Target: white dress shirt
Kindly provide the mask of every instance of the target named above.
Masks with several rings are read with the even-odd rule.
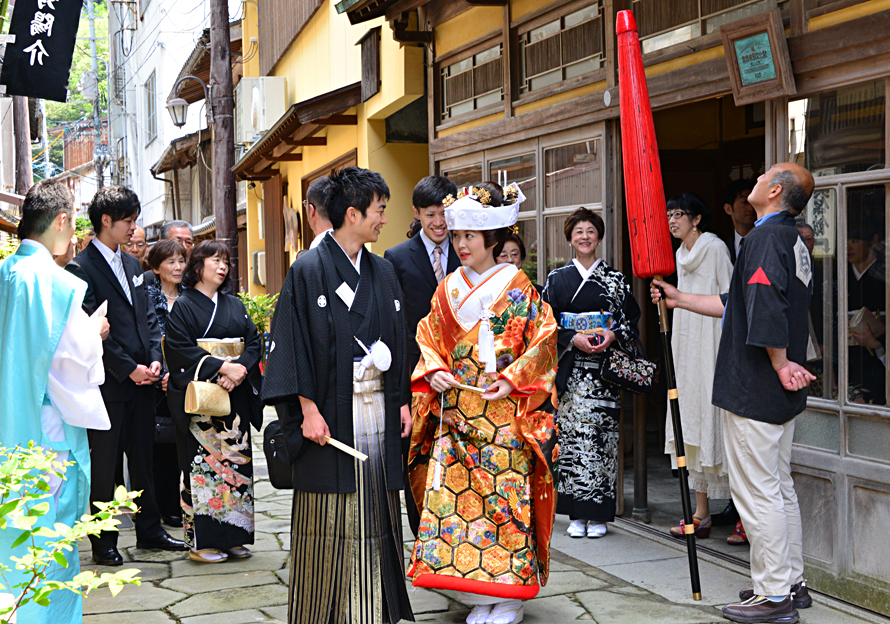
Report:
[[[318,246],[318,245],[326,234],[329,232],[333,232],[333,229],[331,228],[320,233],[314,238],[310,245],[309,249],[312,249]]]
[[[440,261],[443,271],[447,273],[448,254],[450,245],[447,237],[441,243],[437,244],[428,237],[422,229],[418,232],[426,249],[431,265],[434,265],[435,258],[434,255],[434,250],[437,246],[442,250],[441,259]]]
[[[739,231],[734,230],[734,240],[735,256],[737,260],[740,252],[740,248],[743,238],[738,232]]]

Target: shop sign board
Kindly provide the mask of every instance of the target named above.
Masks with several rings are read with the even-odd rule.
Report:
[[[721,35],[736,107],[796,93],[796,89],[786,40],[779,10],[777,9],[721,26]]]

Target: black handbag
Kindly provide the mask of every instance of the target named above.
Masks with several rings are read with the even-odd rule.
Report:
[[[291,463],[288,456],[284,434],[279,421],[275,420],[266,425],[264,432],[263,449],[266,458],[268,472],[271,484],[277,489],[293,489],[293,480]]]
[[[601,373],[601,379],[612,385],[635,394],[644,394],[652,390],[657,375],[657,365],[646,357],[646,354],[638,338],[635,339],[643,357],[633,357],[616,346],[602,364]]]
[[[155,420],[154,443],[165,444],[175,444],[176,440],[175,425],[172,418],[165,416],[156,416]]]

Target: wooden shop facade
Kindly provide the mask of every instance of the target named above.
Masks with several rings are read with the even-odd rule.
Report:
[[[804,218],[813,231],[816,290],[809,321],[816,354],[810,364],[817,374],[807,411],[798,418],[793,463],[804,520],[804,550],[810,587],[867,608],[890,615],[890,543],[883,534],[890,516],[890,410],[887,405],[888,372],[884,337],[890,296],[885,285],[890,236],[887,97],[890,90],[890,0],[343,0],[334,6],[354,24],[382,18],[396,42],[424,50],[430,172],[451,176],[459,187],[484,180],[519,183],[527,196],[519,227],[530,254],[526,268],[533,280],[542,284],[548,271],[569,261],[572,252],[561,233],[566,215],[581,205],[600,211],[606,224],[603,258],[630,274],[621,167],[615,17],[618,10],[633,9],[639,27],[667,197],[689,191],[701,195],[713,210],[715,233],[731,241],[733,225],[723,209],[722,191],[735,179],[757,177],[774,163],[792,160],[811,170],[818,185]],[[665,406],[654,396],[626,402],[624,449],[634,449],[635,475],[624,516],[646,521],[653,512],[647,498],[647,435],[650,462],[662,453]],[[647,302],[647,285],[635,279],[634,292],[644,311],[643,332],[650,354],[657,351],[656,312]],[[872,347],[857,347],[848,327],[869,324]],[[872,356],[867,365],[859,354],[866,351]]]

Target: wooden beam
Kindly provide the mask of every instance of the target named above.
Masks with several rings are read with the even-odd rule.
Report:
[[[284,154],[279,156],[267,156],[267,159],[273,162],[298,162],[303,160],[303,154]]]
[[[357,115],[333,115],[317,120],[315,123],[321,126],[346,125],[357,125]]]
[[[393,39],[400,43],[423,43],[427,44],[432,42],[432,33],[429,31],[410,31],[406,30],[407,26],[407,21],[391,21],[390,26],[393,32]]]
[[[310,146],[326,146],[327,144],[326,137],[308,137],[296,140],[284,137],[281,142],[291,147]]]
[[[387,21],[392,21],[398,18],[403,13],[414,10],[428,3],[430,0],[399,0],[387,9],[385,16]]]
[[[503,6],[508,4],[507,0],[464,0],[469,4],[475,6]]]

